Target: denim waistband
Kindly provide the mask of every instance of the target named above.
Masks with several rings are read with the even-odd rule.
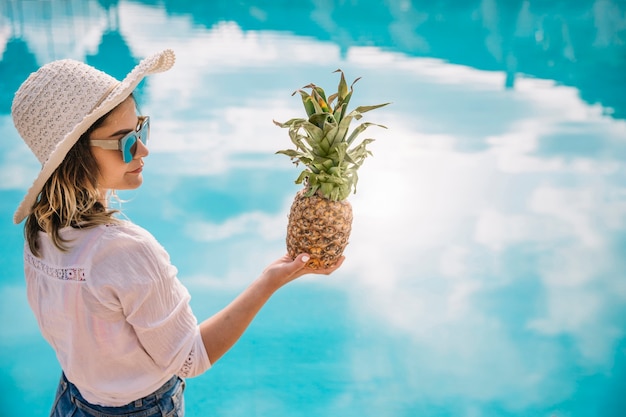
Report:
[[[158,389],[144,398],[144,399],[148,399],[154,396],[155,397],[161,396],[164,393],[170,390],[178,381],[178,376],[174,375],[165,383]]]
[[[162,386],[152,393],[146,396],[141,398],[134,401],[136,406],[141,406],[141,403],[157,399],[165,393],[167,392],[179,381],[179,377],[175,375],[162,385]],[[81,397],[83,401],[85,401],[76,386],[68,380],[64,372],[63,371],[62,376],[63,380]],[[132,400],[129,405],[133,403]]]

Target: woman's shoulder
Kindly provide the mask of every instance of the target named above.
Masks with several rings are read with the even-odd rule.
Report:
[[[164,250],[161,245],[149,231],[138,225],[129,221],[121,221],[117,223],[97,226],[99,230],[95,233],[98,235],[99,247],[110,246],[124,250],[131,249],[135,251],[160,251]]]
[[[106,238],[109,237],[115,239],[154,239],[151,233],[142,227],[130,221],[125,220],[121,220],[115,223],[111,223],[104,225],[97,226],[102,236]]]
[[[62,238],[70,240],[82,239],[83,238],[89,239],[98,238],[96,239],[105,238],[103,239],[111,238],[120,239],[138,237],[148,237],[153,238],[151,234],[145,229],[127,220],[118,220],[115,222],[85,227],[65,227],[60,230],[60,234]],[[45,235],[45,231],[40,233]]]
[[[102,268],[112,268],[116,269],[124,265],[132,270],[151,269],[157,270],[168,267],[170,260],[169,255],[160,243],[145,229],[129,221],[121,221],[118,223],[98,226],[94,233],[95,242],[93,254],[93,265]]]
[[[160,244],[150,232],[140,226],[126,220],[121,220],[117,222],[83,228],[76,228],[68,227],[61,230],[61,237],[65,240],[69,242],[69,246],[77,249],[103,253],[107,253],[126,252],[131,251],[136,252],[155,251],[160,252],[164,250]],[[42,232],[44,238],[48,237]]]

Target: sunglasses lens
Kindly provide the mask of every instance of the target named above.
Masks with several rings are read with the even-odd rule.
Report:
[[[147,117],[141,125],[138,131],[129,133],[128,135],[121,140],[121,146],[123,157],[124,162],[127,163],[131,162],[135,155],[137,150],[137,141],[139,140],[145,145],[147,144],[149,133],[149,120]]]
[[[122,144],[122,149],[123,159],[125,163],[130,163],[133,158],[135,154],[137,148],[136,144],[137,140],[137,135],[133,134],[126,137]]]
[[[148,138],[149,140],[150,128],[149,119],[150,118],[146,117],[138,133],[139,138],[145,146],[146,144],[147,146]]]

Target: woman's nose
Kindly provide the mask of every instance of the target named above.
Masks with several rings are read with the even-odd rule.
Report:
[[[149,151],[148,147],[144,144],[144,142],[140,140],[137,140],[136,144],[137,148],[135,153],[134,158],[135,159],[147,156],[149,155]]]

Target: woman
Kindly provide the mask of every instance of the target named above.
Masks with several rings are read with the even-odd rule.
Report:
[[[226,308],[199,324],[189,306],[190,294],[176,277],[177,271],[170,263],[168,254],[148,232],[133,223],[115,218],[115,211],[108,208],[108,199],[115,190],[135,189],[141,185],[150,121],[149,117],[138,115],[132,92],[146,75],[169,70],[176,59],[170,49],[144,59],[122,82],[88,65],[72,60],[55,61],[42,67],[25,81],[15,95],[12,108],[13,121],[21,136],[42,164],[42,169],[15,214],[14,221],[19,223],[26,218],[24,259],[28,298],[43,335],[54,349],[63,371],[51,416],[169,415],[182,417],[184,379],[204,372],[232,347],[271,295],[285,284],[311,271],[305,267],[309,255],[301,253],[294,261],[285,255],[268,266],[257,279]],[[335,267],[315,273],[330,274],[341,265]]]

